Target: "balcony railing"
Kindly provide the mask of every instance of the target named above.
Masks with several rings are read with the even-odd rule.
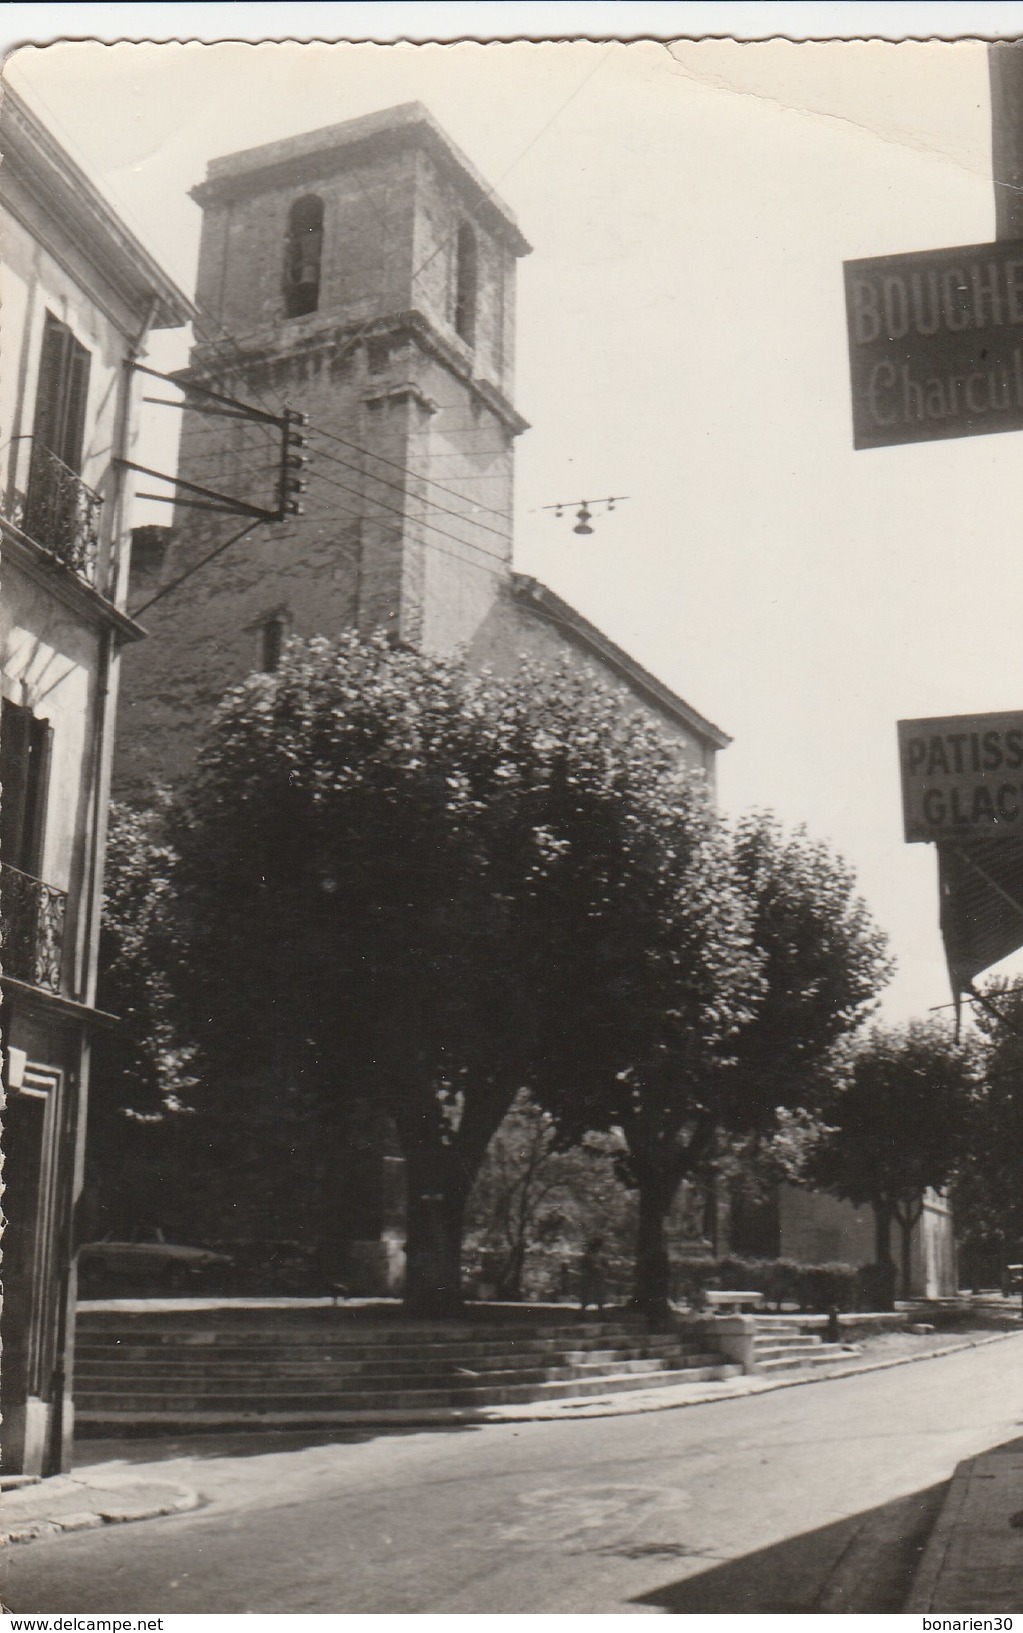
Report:
[[[12,521],[27,535],[90,585],[95,584],[99,546],[99,515],[103,499],[86,485],[78,475],[42,444],[32,439],[27,490],[15,496]]]
[[[0,870],[0,956],[4,974],[57,994],[60,990],[67,894],[5,863]]]

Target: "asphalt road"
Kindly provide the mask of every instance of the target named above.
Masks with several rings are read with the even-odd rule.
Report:
[[[188,1442],[82,1443],[83,1462],[141,1463],[146,1474],[193,1484],[207,1501],[196,1513],[15,1546],[7,1552],[4,1603],[15,1612],[563,1612],[890,1611],[900,1608],[908,1576],[955,1465],[960,1459],[1019,1435],[1023,1411],[1023,1334],[984,1347],[874,1373],[713,1404],[638,1416],[347,1437],[269,1436],[195,1437]]]

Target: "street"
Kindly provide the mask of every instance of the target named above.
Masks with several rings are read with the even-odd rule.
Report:
[[[379,1434],[192,1437],[191,1441],[82,1442],[81,1464],[114,1463],[195,1486],[206,1505],[192,1513],[9,1548],[3,1602],[16,1612],[565,1612],[886,1611],[898,1609],[914,1562],[957,1461],[1019,1435],[1023,1408],[1023,1334],[944,1357],[763,1395],[639,1416]]]

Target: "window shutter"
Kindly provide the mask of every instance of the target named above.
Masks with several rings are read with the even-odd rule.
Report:
[[[77,474],[81,472],[90,367],[90,353],[69,336],[70,343],[67,364],[63,429],[60,449],[55,450],[64,463]]]
[[[22,870],[36,877],[41,877],[43,849],[52,752],[53,730],[48,721],[31,717],[29,737],[29,771],[26,793]]]
[[[0,828],[0,862],[18,868],[22,868],[22,841],[28,792],[30,755],[31,711],[3,698],[0,707]]]
[[[53,733],[48,721],[34,718],[30,710],[3,698],[0,723],[0,862],[37,877],[42,857]]]
[[[57,444],[59,440],[61,417],[61,385],[65,371],[69,330],[48,312],[45,323],[40,360],[33,431],[34,442],[59,455]]]
[[[91,360],[89,352],[77,342],[69,329],[51,314],[47,312],[42,345],[33,432],[34,441],[47,449],[78,475],[82,461],[86,409]]]

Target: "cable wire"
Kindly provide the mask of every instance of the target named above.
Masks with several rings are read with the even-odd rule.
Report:
[[[131,618],[137,618],[191,577],[203,567],[257,527],[265,524],[258,519],[252,521],[239,531],[221,543],[198,562],[162,588],[140,607],[132,610],[130,614]]]
[[[459,545],[499,562],[505,562],[506,558],[471,540],[462,538],[421,517],[411,516],[405,511],[378,499],[369,500],[364,493],[318,471],[311,470],[310,477],[357,498],[363,506],[371,504],[404,521],[429,529]],[[360,519],[364,521],[368,519],[364,514]]]

